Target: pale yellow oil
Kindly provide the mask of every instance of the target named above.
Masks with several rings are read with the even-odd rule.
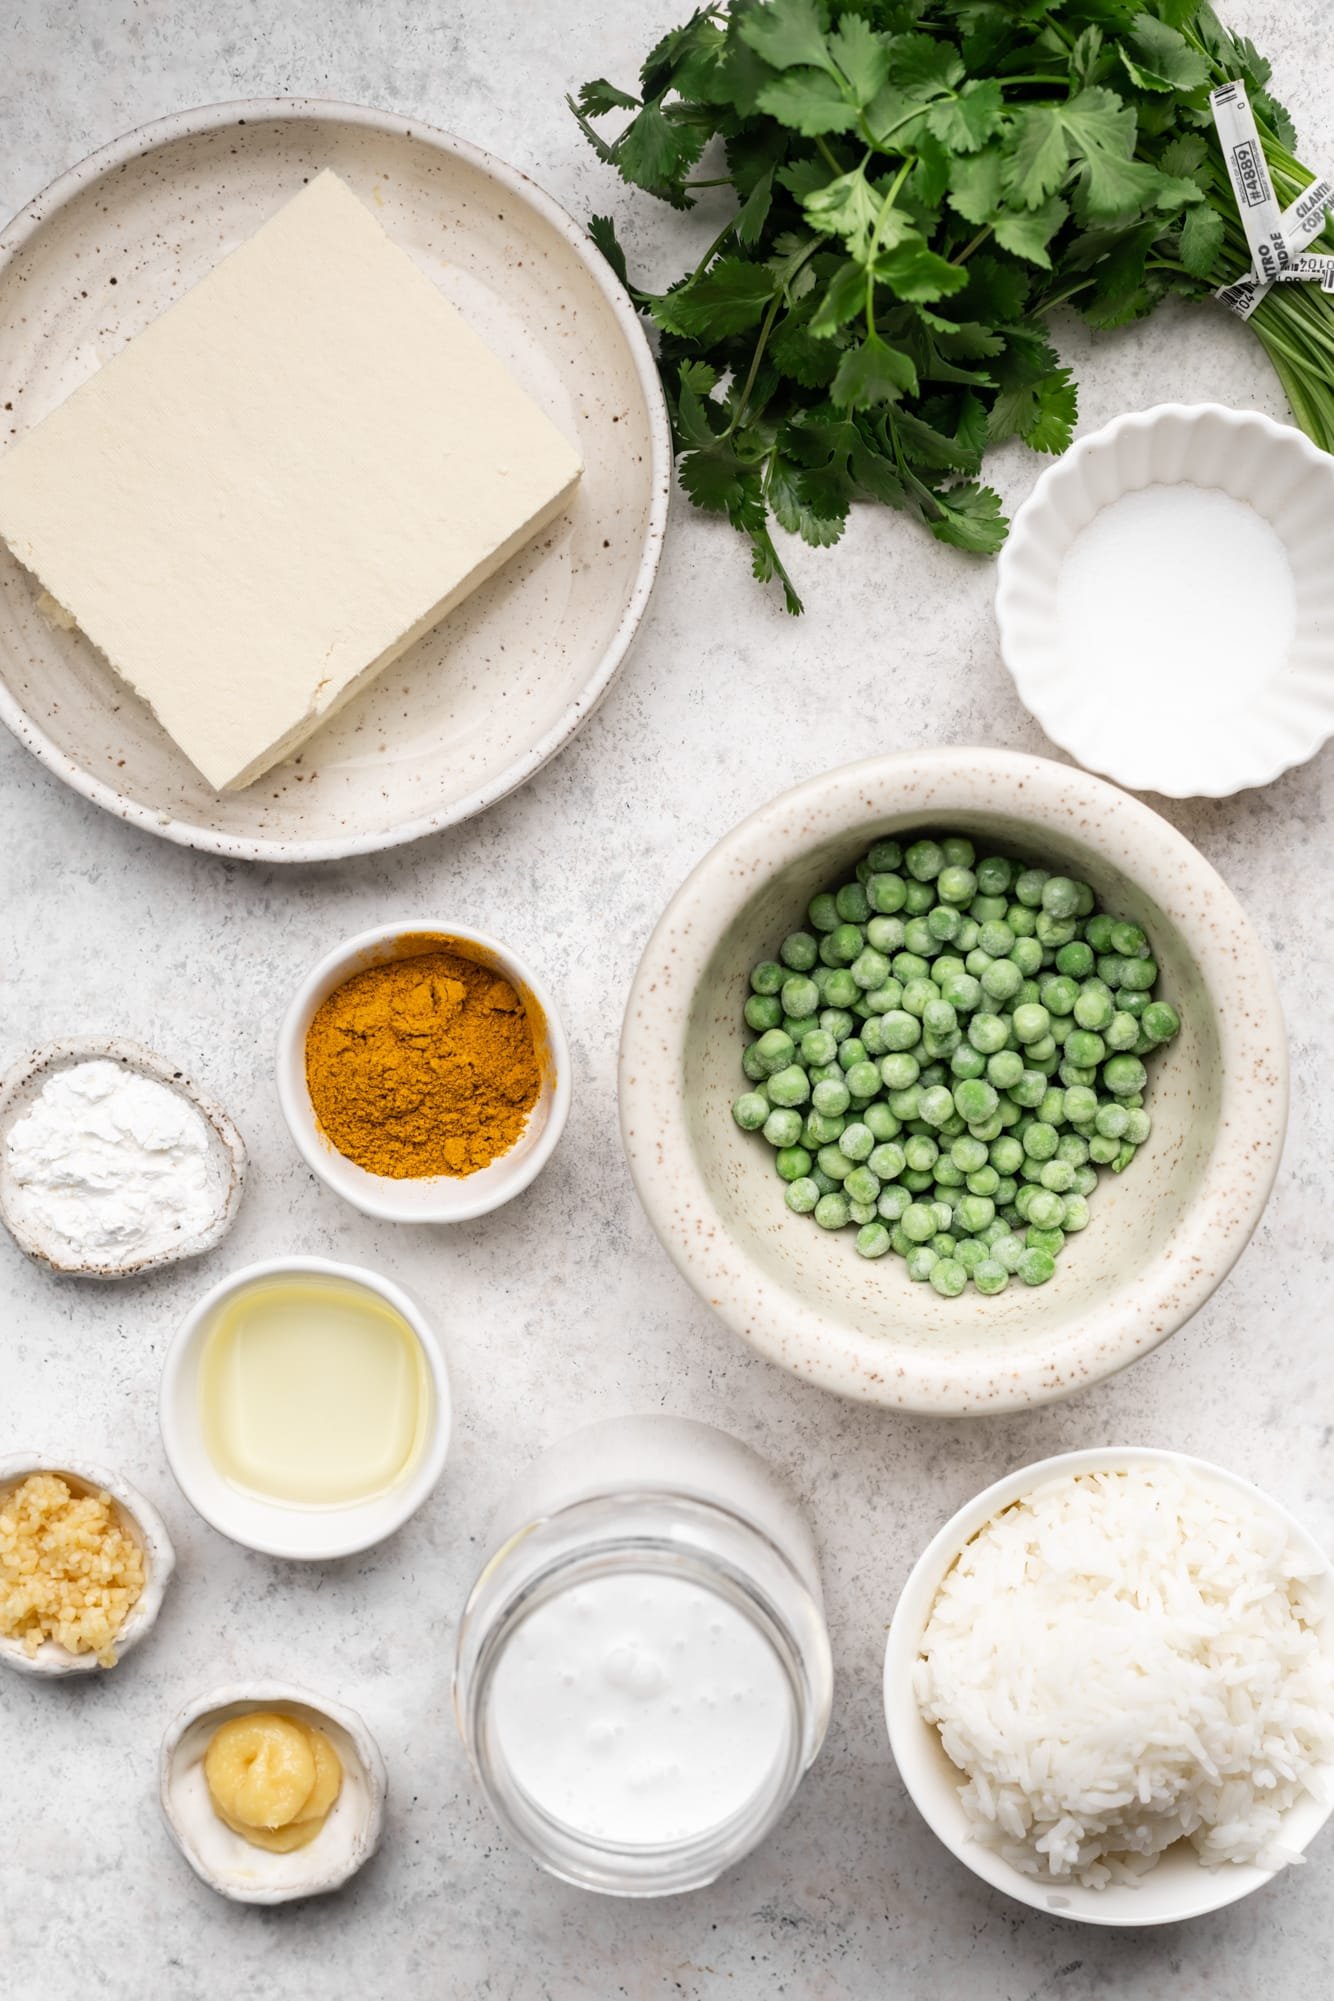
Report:
[[[272,1501],[304,1507],[347,1506],[382,1494],[407,1475],[421,1453],[429,1425],[434,1391],[425,1357],[412,1327],[390,1304],[360,1286],[325,1275],[294,1274],[258,1280],[222,1304],[206,1339],[200,1366],[201,1421],[207,1448],[218,1469],[236,1486]]]

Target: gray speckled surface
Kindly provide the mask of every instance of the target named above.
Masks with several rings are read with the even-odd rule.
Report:
[[[234,1237],[204,1265],[106,1291],[56,1283],[0,1242],[0,1399],[4,1443],[61,1442],[120,1467],[164,1507],[181,1565],[156,1634],[121,1672],[85,1687],[6,1680],[0,1693],[0,1952],[6,2001],[74,1987],[118,2001],[431,1995],[646,2001],[662,1996],[963,1998],[1244,1997],[1324,1988],[1334,1910],[1334,1837],[1325,1835],[1308,1867],[1215,1919],[1160,1934],[1105,1936],[1025,1913],[984,1889],[924,1834],[889,1765],[877,1698],[884,1624],[912,1556],[949,1511],[1003,1469],[1061,1448],[1116,1439],[1175,1445],[1226,1461],[1334,1536],[1328,1453],[1334,1407],[1327,1357],[1328,1181],[1334,1102],[1320,1075],[1330,969],[1324,902],[1334,757],[1329,753],[1261,795],[1168,811],[1243,897],[1273,952],[1293,1035],[1294,1115],[1280,1187],[1250,1251],[1208,1307],[1168,1345],[1114,1382],[1038,1414],[973,1424],[904,1421],[807,1391],[740,1347],[675,1275],[634,1202],[615,1133],[615,1030],[640,944],[684,871],[738,816],[804,774],[876,749],[967,739],[1044,749],[998,664],[987,570],[929,543],[894,516],[862,516],[836,554],[795,554],[811,615],[795,626],[759,594],[729,536],[678,509],[648,623],[620,683],[574,746],[524,791],[460,832],[382,858],[285,873],[217,862],[128,831],[66,791],[7,738],[0,744],[0,1060],[57,1034],[117,1030],[170,1052],[230,1107],[253,1146],[254,1179]],[[713,1417],[773,1456],[806,1499],[822,1544],[838,1671],[837,1711],[825,1752],[776,1838],[716,1887],[689,1900],[634,1908],[595,1901],[546,1880],[502,1846],[472,1792],[447,1709],[454,1621],[498,1487],[534,1448],[583,1419],[639,1406]],[[194,101],[288,90],[358,99],[429,117],[512,158],[579,213],[616,208],[635,248],[664,277],[682,261],[673,243],[707,227],[628,200],[577,140],[560,94],[588,74],[620,76],[684,7],[644,0],[601,10],[569,4],[213,0],[20,0],[8,10],[0,88],[0,207],[9,212],[67,164],[124,128]],[[297,1571],[235,1550],[191,1516],[164,1469],[154,1398],[165,1340],[199,1287],[237,1262],[288,1248],[358,1257],[402,1278],[430,1302],[448,1347],[460,1409],[456,1450],[437,1498],[389,1548],[343,1565]],[[387,917],[431,910],[499,932],[546,967],[574,1043],[576,1102],[565,1144],[542,1181],[509,1211],[446,1235],[373,1226],[314,1185],[282,1131],[271,1078],[272,1038],[295,978],[339,936]],[[174,1708],[219,1680],[288,1675],[362,1710],[391,1764],[391,1823],[383,1853],[342,1898],[272,1913],[228,1907],[194,1880],[169,1845],[152,1792],[157,1738]],[[1205,394],[1282,414],[1276,385],[1243,328],[1211,314],[1164,314],[1148,327],[1095,344],[1064,328],[1090,426],[1128,406]],[[1272,54],[1315,165],[1334,156],[1321,59],[1332,11],[1235,0],[1226,13]],[[1039,467],[1016,453],[998,471],[1017,499]]]

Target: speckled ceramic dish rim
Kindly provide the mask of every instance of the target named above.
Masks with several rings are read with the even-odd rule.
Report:
[[[402,130],[486,175],[534,211],[564,240],[588,271],[621,329],[644,397],[651,447],[649,515],[638,576],[612,638],[580,694],[549,730],[494,781],[442,811],[354,837],[293,841],[241,837],[176,819],[122,795],[61,752],[0,683],[0,720],[39,760],[76,791],[114,815],[175,842],[234,859],[303,862],[342,858],[407,843],[471,818],[525,783],[581,728],[605,696],[624,659],[648,604],[665,536],[672,458],[666,408],[652,352],[625,290],[586,235],[551,197],[521,172],[475,146],[420,121],[394,118],[366,107],[310,98],[260,98],[225,102],[175,114],[139,127],[102,147],[48,185],[0,231],[0,268],[36,234],[53,210],[133,158],[191,136],[231,124],[309,118],[343,122],[370,130]]]
[[[930,1415],[993,1414],[1056,1400],[1118,1371],[1150,1351],[1201,1307],[1237,1260],[1260,1220],[1277,1172],[1287,1118],[1288,1070],[1280,1001],[1265,955],[1241,907],[1213,868],[1166,820],[1107,781],[1046,759],[984,748],[950,747],[867,761],[822,774],[769,802],[722,838],[677,891],[645,948],[626,1009],[619,1065],[620,1128],[631,1174],[650,1221],[677,1267],[729,1326],[771,1360],[825,1389]],[[972,810],[998,811],[997,783],[1005,784],[1005,810],[1057,835],[1067,826],[1098,847],[1087,823],[1097,814],[1113,821],[1119,831],[1100,845],[1184,933],[1214,999],[1223,1075],[1220,1131],[1235,1119],[1249,1080],[1265,1072],[1276,1080],[1240,1203],[1235,1160],[1215,1146],[1196,1197],[1170,1247],[1084,1320],[1077,1344],[1067,1340],[1059,1351],[1014,1341],[1001,1351],[929,1356],[887,1343],[878,1389],[868,1379],[868,1347],[851,1333],[841,1339],[819,1312],[775,1286],[755,1259],[720,1229],[695,1160],[683,1079],[690,1016],[696,989],[719,940],[763,883],[831,833],[861,821],[868,831],[906,806],[923,826]],[[1232,922],[1227,931],[1193,921],[1181,886],[1203,881]],[[1252,1014],[1272,1024],[1271,1040],[1243,1039],[1241,1023]]]
[[[971,1835],[957,1794],[964,1775],[946,1760],[935,1729],[920,1716],[911,1687],[912,1670],[939,1586],[961,1551],[1000,1513],[1051,1480],[1096,1471],[1114,1471],[1145,1464],[1168,1466],[1233,1491],[1284,1526],[1303,1554],[1323,1569],[1325,1595],[1334,1597],[1334,1579],[1327,1554],[1294,1516],[1250,1482],[1214,1463],[1160,1447],[1092,1447],[1048,1458],[1009,1473],[969,1501],[934,1535],[905,1580],[887,1634],[883,1676],[883,1699],[890,1746],[902,1782],[932,1833],[966,1866],[994,1888],[1050,1916],[1102,1926],[1138,1927],[1178,1922],[1227,1906],[1272,1880],[1276,1872],[1253,1865],[1229,1865],[1214,1871],[1173,1852],[1135,1888],[1114,1885],[1102,1891],[1024,1874]],[[1287,1844],[1304,1851],[1334,1812],[1334,1796],[1328,1805],[1309,1797],[1292,1808],[1284,1826]]]

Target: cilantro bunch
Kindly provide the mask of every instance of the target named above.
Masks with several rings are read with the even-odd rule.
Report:
[[[684,210],[701,187],[731,186],[736,210],[690,271],[660,294],[633,285],[611,220],[594,217],[590,232],[656,330],[682,485],[697,506],[725,515],[751,543],[755,576],[780,582],[789,611],[802,609],[771,532],[773,522],[818,547],[838,541],[853,500],[871,500],[915,514],[938,539],[976,553],[993,553],[1008,530],[998,495],[979,480],[986,447],[1015,435],[1040,453],[1064,450],[1076,417],[1076,387],[1050,340],[1048,314],[1067,304],[1100,329],[1138,319],[1170,292],[1200,298],[1250,265],[1208,109],[1209,89],[1236,76],[1246,81],[1283,203],[1314,178],[1291,157],[1291,121],[1266,90],[1270,69],[1250,43],[1227,33],[1209,6],[1159,0],[734,0],[698,9],[648,54],[634,95],[598,78],[569,102],[590,144],[630,183]],[[1276,286],[1250,321],[1272,355],[1299,423],[1326,449],[1334,445],[1334,303],[1314,286]]]

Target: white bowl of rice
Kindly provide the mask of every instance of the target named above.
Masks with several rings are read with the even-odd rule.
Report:
[[[1290,1514],[1245,1481],[1200,1459],[1155,1448],[1098,1448],[1051,1458],[1006,1476],[961,1510],[933,1539],[905,1583],[887,1637],[884,1690],[891,1750],[908,1793],[939,1840],[987,1883],[1048,1914],[1099,1925],[1150,1926],[1199,1916],[1243,1897],[1301,1858],[1334,1805],[1334,1574],[1323,1550]]]

